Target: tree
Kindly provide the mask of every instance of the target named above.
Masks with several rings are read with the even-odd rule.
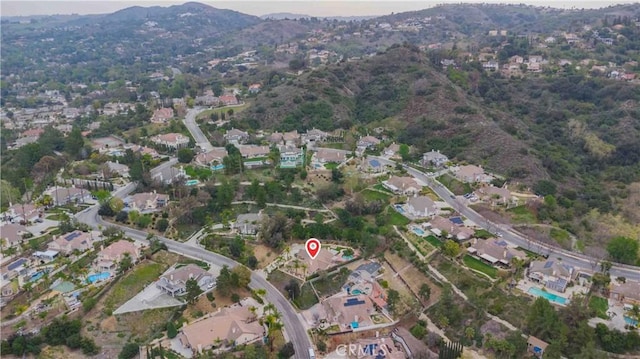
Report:
[[[288,294],[290,299],[294,300],[300,296],[300,287],[298,283],[295,279],[292,278],[288,284],[284,287],[285,290]]]
[[[125,252],[122,259],[121,259],[119,264],[118,271],[119,273],[123,273],[130,269],[133,265],[133,261],[131,256],[129,252]]]
[[[560,320],[558,314],[548,300],[541,297],[538,297],[530,308],[527,316],[526,323],[527,328],[531,334],[547,342],[551,340],[560,338],[566,331],[564,325]]]
[[[626,237],[619,236],[612,239],[607,245],[607,250],[612,259],[618,262],[626,264],[635,264],[638,259],[639,242],[635,239]]]
[[[456,257],[460,254],[461,250],[460,245],[456,242],[452,240],[446,240],[442,248],[445,255],[455,258]]]
[[[136,357],[139,353],[139,348],[138,344],[134,343],[128,343],[123,346],[123,347],[121,351],[118,356],[118,359],[132,359]]]
[[[251,280],[251,271],[246,267],[239,265],[235,267],[231,272],[232,276],[233,284],[235,288],[246,288],[249,284]]]
[[[406,144],[401,144],[399,148],[399,153],[403,161],[408,161],[410,158],[410,147]]]
[[[192,149],[188,148],[183,148],[177,151],[177,153],[178,161],[182,163],[190,163],[193,159],[195,155],[194,151]]]
[[[396,307],[399,302],[400,298],[399,292],[393,289],[389,289],[387,293],[387,303],[389,310],[393,312],[394,311],[396,310]]]
[[[194,278],[189,278],[186,282],[186,299],[189,304],[194,304],[198,296],[203,292],[198,283]]]
[[[277,248],[290,238],[292,222],[283,214],[279,212],[272,216],[265,218],[262,223],[260,237],[269,247]]]
[[[159,219],[158,219],[156,223],[156,230],[157,230],[162,233],[166,231],[169,225],[169,221],[167,219],[163,218]]]
[[[295,350],[292,342],[287,342],[280,350],[277,356],[281,359],[288,359],[295,355]]]
[[[74,126],[72,130],[68,136],[65,141],[65,151],[73,158],[82,158],[85,154],[81,152],[84,147],[84,139],[81,132],[80,128],[78,126]]]
[[[535,193],[543,197],[549,195],[555,195],[557,191],[557,189],[556,185],[552,182],[548,180],[539,180],[533,187]]]
[[[171,321],[167,323],[167,334],[168,338],[172,339],[176,337],[178,333],[175,324]]]
[[[430,298],[431,293],[431,289],[428,284],[424,283],[420,286],[419,295],[424,301],[428,301]]]
[[[273,343],[275,334],[282,329],[283,325],[280,321],[281,315],[276,309],[273,303],[268,303],[270,304],[265,305],[264,310],[265,315],[262,321],[267,327],[267,336],[271,352],[275,351],[274,350]]]

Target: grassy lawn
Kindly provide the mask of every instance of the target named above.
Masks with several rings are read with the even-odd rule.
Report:
[[[325,164],[324,163],[324,167],[329,170],[332,170],[337,168],[339,164],[338,163],[330,162]]]
[[[345,143],[326,143],[322,144],[322,147],[327,148],[344,150]]]
[[[204,111],[197,116],[197,119],[202,119],[204,118],[209,119],[212,114],[214,113],[218,113],[219,115],[223,112],[227,115],[227,119],[230,119],[226,112],[230,109],[233,109],[234,115],[235,115],[241,112],[246,109],[249,105],[250,104],[246,103],[240,106],[227,106]],[[230,117],[233,118],[233,116]]]
[[[309,282],[306,282],[301,288],[301,292],[299,297],[294,300],[295,304],[301,309],[304,310],[308,309],[317,303],[318,303],[318,299],[315,294]]]
[[[213,171],[208,168],[191,166],[185,166],[184,171],[185,169],[185,173],[193,179],[199,179],[204,181],[211,177],[213,173]]]
[[[392,225],[401,226],[405,226],[410,223],[410,220],[405,217],[394,209],[389,207],[388,209],[387,207],[387,222]]]
[[[607,313],[608,307],[608,300],[604,298],[592,295],[589,300],[589,307],[595,314],[598,318],[608,319]]]
[[[556,228],[551,228],[550,233],[551,238],[563,247],[570,246],[571,242],[570,233],[562,229]]]
[[[45,218],[49,220],[60,221],[68,217],[67,215],[59,213],[53,213],[55,214],[47,215]]]
[[[313,282],[314,287],[318,293],[318,295],[322,297],[329,296],[335,294],[339,292],[346,281],[348,277],[351,272],[348,270],[343,268],[338,272],[329,276],[323,277],[322,276],[315,280]]]
[[[436,179],[440,182],[456,195],[461,195],[472,192],[473,190],[470,184],[461,182],[452,176],[448,174],[444,174]]]
[[[480,260],[469,255],[464,255],[463,260],[464,264],[468,267],[476,270],[486,274],[492,278],[496,278],[498,270],[495,268],[485,263]]]
[[[474,232],[474,236],[478,238],[486,239],[494,237],[494,235],[488,231],[484,229],[479,229]]]
[[[383,185],[379,183],[373,186],[374,189],[388,193],[391,195],[394,195],[394,193],[383,186]]]
[[[153,262],[146,262],[138,265],[130,272],[116,283],[107,296],[105,300],[105,308],[113,310],[134,296],[146,286],[158,278],[162,274],[164,267],[160,264]]]
[[[537,220],[534,214],[530,210],[530,209],[525,206],[518,206],[507,210],[507,212],[511,214],[513,221],[517,223],[537,223]]]
[[[424,238],[428,243],[437,248],[441,247],[443,244],[443,242],[441,241],[436,237],[432,235],[430,235]]]
[[[375,190],[367,189],[364,190],[360,192],[364,198],[365,200],[369,201],[382,200],[386,202],[388,202],[390,195],[385,192],[385,193],[380,192]]]

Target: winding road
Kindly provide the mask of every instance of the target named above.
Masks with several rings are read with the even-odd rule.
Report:
[[[282,321],[284,325],[286,338],[294,344],[296,358],[308,358],[308,350],[312,345],[305,327],[301,322],[296,311],[288,300],[262,276],[256,272],[252,272],[250,287],[254,289],[266,289],[265,300],[275,305],[276,309],[280,312]],[[166,245],[169,251],[208,262],[220,266],[226,265],[231,268],[240,264],[228,258],[193,245],[174,241],[163,237],[156,237]],[[98,215],[99,206],[97,204],[76,214],[78,220],[89,225],[94,228],[113,226],[120,228],[125,234],[133,239],[148,244],[147,232],[107,222]],[[135,189],[135,184],[131,183],[116,190],[113,195],[121,198],[125,197]],[[175,158],[162,164],[151,171],[152,175],[177,162]]]

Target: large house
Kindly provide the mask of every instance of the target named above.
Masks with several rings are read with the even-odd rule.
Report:
[[[509,246],[508,243],[503,240],[492,239],[485,240],[479,239],[468,248],[467,252],[495,266],[502,266],[509,267],[513,259],[516,258],[522,260],[526,259],[526,253],[522,251]]]
[[[282,133],[280,132],[275,132],[271,134],[268,138],[269,143],[275,145],[298,146],[300,141],[300,136],[296,130]]]
[[[174,114],[173,109],[171,108],[163,108],[155,110],[151,118],[151,122],[154,123],[165,123],[172,118],[173,118]]]
[[[219,100],[224,106],[237,105],[239,104],[237,97],[234,95],[230,94],[228,95],[223,95],[219,97]]]
[[[464,165],[466,166],[461,166],[456,169],[454,173],[455,177],[459,180],[463,182],[469,183],[482,182],[490,182],[490,176],[487,176],[482,168],[478,166],[472,165]]]
[[[295,168],[303,165],[305,157],[303,149],[291,146],[280,146],[279,150],[280,154],[280,168]]]
[[[325,142],[329,136],[329,133],[314,128],[314,129],[307,131],[305,135],[304,133],[302,136],[302,141],[306,144],[313,145],[320,142]]]
[[[99,267],[106,270],[113,269],[116,263],[120,262],[124,257],[127,252],[134,263],[139,258],[140,254],[140,249],[132,242],[125,240],[120,240],[111,244],[99,252],[97,260]]]
[[[224,158],[228,154],[225,148],[220,147],[218,148],[214,148],[210,151],[205,153],[199,153],[195,158],[195,162],[200,165],[205,166],[210,166],[215,165],[222,164]]]
[[[426,196],[415,196],[408,199],[406,207],[408,214],[414,217],[421,218],[430,217],[436,215],[438,211],[434,201],[430,198]]]
[[[238,149],[240,151],[242,158],[249,159],[268,156],[270,152],[270,148],[267,146],[247,145],[239,146]]]
[[[129,177],[129,168],[127,165],[121,164],[117,162],[107,161],[105,164],[109,171],[117,176],[122,177]],[[104,172],[102,175],[103,175],[104,178]]]
[[[367,173],[379,173],[384,171],[385,167],[378,159],[366,157],[367,158],[363,158],[359,168],[362,172]]]
[[[439,236],[446,234],[446,238],[452,238],[459,241],[469,240],[474,234],[476,232],[471,228],[454,223],[451,219],[447,219],[440,216],[435,216],[430,220],[428,224],[432,232]]]
[[[189,137],[186,136],[180,133],[169,133],[165,134],[158,135],[151,137],[151,141],[156,144],[167,148],[176,150],[187,147],[190,141]]]
[[[508,204],[512,201],[513,197],[510,192],[507,188],[503,188],[497,187],[490,185],[483,185],[475,192],[480,195],[480,198],[484,201],[495,204]]]
[[[243,235],[253,235],[257,234],[261,223],[262,217],[260,213],[249,213],[245,214],[239,214],[233,226],[233,228]]]
[[[381,141],[378,139],[372,136],[365,136],[360,138],[360,139],[357,143],[357,147],[356,152],[361,155],[366,150],[375,148]]]
[[[416,181],[413,177],[403,177],[393,176],[387,180],[382,182],[382,186],[397,194],[412,195],[416,194],[420,192],[422,188]]]
[[[195,279],[202,290],[206,290],[209,285],[214,283],[213,275],[195,264],[188,264],[188,265],[175,269],[172,271],[161,276],[157,283],[156,282],[157,287],[161,289],[173,297],[183,295],[186,293],[186,282],[190,279]]]
[[[48,244],[48,248],[52,250],[63,252],[65,254],[69,254],[74,251],[78,251],[82,252],[93,248],[93,242],[94,242],[92,233],[88,232],[82,232],[78,230],[56,237],[53,241]]]
[[[183,327],[179,335],[179,339],[182,345],[192,350],[194,354],[201,353],[204,351],[212,349],[220,349],[253,343],[261,340],[265,337],[265,332],[264,328],[257,319],[256,315],[249,310],[247,306],[236,306],[222,309],[211,316]]]
[[[346,157],[345,153],[340,151],[331,149],[323,148],[319,148],[315,154],[315,160],[320,163],[324,164],[325,163],[341,163],[345,161]]]
[[[21,244],[24,240],[24,236],[30,233],[27,228],[22,225],[15,223],[9,223],[0,225],[0,248],[9,248]]]
[[[70,203],[82,203],[91,200],[92,196],[91,192],[85,189],[72,187],[68,188],[60,187],[56,187],[46,192],[51,196],[55,206],[63,206]]]
[[[169,199],[169,195],[163,194],[159,194],[154,191],[154,192],[137,193],[128,197],[124,199],[125,208],[129,210],[134,210],[142,213],[146,213],[153,212],[164,207],[168,203]]]
[[[383,155],[390,158],[400,158],[399,152],[400,150],[400,145],[396,143],[393,143],[383,150]]]
[[[575,271],[574,267],[568,265],[556,260],[547,260],[543,261],[533,261],[530,265],[528,271],[528,277],[532,280],[542,284],[548,288],[560,292],[564,292],[569,283],[570,282]]]
[[[634,281],[628,279],[623,283],[619,283],[613,280],[610,289],[610,299],[618,303],[624,304],[627,307],[631,307],[634,305],[640,305],[640,282]]]
[[[449,158],[438,150],[438,151],[432,150],[423,154],[422,165],[426,167],[431,166],[440,167],[444,166],[448,161],[449,163]]]
[[[3,221],[14,223],[22,223],[31,222],[39,218],[41,214],[37,207],[32,204],[14,204],[9,207],[8,210],[3,213],[2,216]]]
[[[249,139],[249,134],[246,132],[233,128],[230,130],[228,130],[224,136],[224,139],[229,143],[237,145],[246,143]]]

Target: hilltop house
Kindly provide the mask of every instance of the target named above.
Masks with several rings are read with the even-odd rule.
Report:
[[[444,166],[448,161],[449,163],[449,158],[438,150],[439,151],[430,150],[432,151],[424,153],[421,163],[423,166],[427,167],[431,166],[440,167]]]
[[[378,139],[372,136],[365,136],[360,138],[360,139],[357,143],[357,147],[356,151],[359,155],[363,154],[365,150],[370,149],[374,149],[381,141]]]
[[[479,188],[476,192],[483,201],[489,202],[495,204],[508,204],[513,201],[513,197],[510,191],[506,188],[495,187],[495,186],[485,184]]]
[[[125,240],[120,240],[103,249],[98,253],[97,262],[99,267],[104,270],[111,270],[115,268],[115,264],[121,261],[127,252],[129,254],[134,264],[140,256],[140,249],[132,242]]]
[[[406,207],[408,213],[412,216],[417,218],[421,218],[430,217],[436,215],[438,211],[434,201],[430,198],[426,196],[415,196],[408,199]]]
[[[237,105],[239,104],[238,100],[236,96],[232,94],[228,94],[230,95],[223,95],[219,97],[219,101],[225,106]]]
[[[323,142],[325,142],[329,136],[329,134],[323,131],[314,128],[314,129],[308,131],[304,134],[302,135],[302,139],[303,143],[312,145],[316,143]]]
[[[493,238],[485,240],[480,239],[475,241],[467,250],[468,253],[495,266],[500,266],[509,267],[513,259],[516,258],[522,260],[526,259],[526,253],[520,250],[511,247],[503,240],[498,240]]]
[[[247,214],[239,214],[233,226],[233,227],[237,232],[243,235],[253,235],[257,234],[261,224],[262,216],[260,213],[249,213]]]
[[[403,177],[393,176],[387,180],[382,182],[382,186],[397,194],[412,195],[419,193],[422,188],[416,181],[413,177]]]
[[[70,187],[70,188],[59,187],[55,187],[45,192],[50,195],[53,201],[55,206],[62,206],[71,203],[80,203],[88,201],[92,199],[92,194],[88,190],[81,188]]]
[[[247,132],[232,128],[232,129],[227,131],[224,136],[224,139],[229,143],[233,144],[238,145],[246,143],[249,139],[249,135]]]
[[[574,267],[570,266],[559,261],[551,260],[547,260],[543,261],[533,261],[530,265],[528,271],[528,278],[541,284],[550,289],[563,293],[571,280],[574,273]]]
[[[640,305],[640,282],[634,281],[628,279],[623,283],[619,283],[615,281],[612,281],[609,292],[610,292],[610,299],[618,303],[624,304],[628,308],[634,305]]]
[[[238,147],[242,157],[246,159],[250,159],[254,158],[265,157],[270,154],[270,148],[267,146],[248,145],[244,145]]]
[[[374,158],[370,160],[368,157],[363,159],[360,166],[360,170],[365,173],[378,173],[383,172],[385,167],[382,164],[379,160]]]
[[[268,142],[273,145],[283,145],[290,146],[294,147],[299,145],[300,140],[300,136],[296,130],[282,133],[280,132],[275,132],[271,134],[268,138]]]
[[[174,114],[173,109],[171,108],[163,108],[155,110],[151,118],[151,122],[154,123],[161,123],[159,124],[165,123],[172,118],[173,118]]]
[[[340,151],[331,149],[323,148],[318,148],[315,154],[315,160],[321,164],[330,163],[341,163],[345,161],[346,157],[345,153]]]
[[[248,89],[248,92],[252,94],[256,94],[256,93],[260,92],[261,88],[261,84],[257,84],[257,83],[255,84],[251,84]]]
[[[166,148],[175,150],[187,147],[190,141],[189,137],[186,136],[180,133],[169,133],[167,134],[163,134],[151,137],[151,141],[156,144],[160,146],[166,147]]]
[[[383,155],[389,158],[400,158],[400,154],[399,153],[400,149],[400,145],[396,143],[393,143],[383,150]]]
[[[140,193],[134,194],[125,198],[124,201],[125,208],[129,211],[134,210],[143,213],[147,213],[156,211],[164,206],[168,203],[169,199],[169,195],[163,194],[159,194],[155,192],[150,192]]]
[[[121,164],[117,162],[107,161],[105,164],[107,168],[111,173],[116,175],[116,176],[128,178],[129,176],[129,168],[127,165]],[[102,173],[102,177],[104,178],[106,173]]]
[[[93,242],[94,242],[92,233],[88,232],[82,232],[78,230],[62,235],[56,237],[53,241],[48,244],[49,249],[62,252],[67,255],[76,250],[82,252],[93,248]]]
[[[454,169],[454,174],[457,179],[463,182],[469,183],[480,182],[490,182],[491,180],[490,176],[485,175],[484,171],[481,167],[473,165],[466,165],[464,166],[460,166]]]
[[[195,264],[188,264],[188,265],[178,268],[166,274],[162,275],[156,284],[156,286],[164,291],[168,294],[175,297],[176,296],[184,295],[186,292],[186,282],[190,279],[195,279],[202,290],[205,290],[210,284],[214,283],[213,275]]]
[[[194,160],[198,164],[202,166],[211,166],[217,164],[222,164],[223,160],[227,155],[227,151],[223,146],[218,148],[214,148],[210,151],[205,153],[201,153],[196,156]]]
[[[280,168],[295,168],[303,165],[305,156],[304,155],[304,149],[291,146],[279,146],[280,158]]]
[[[200,353],[212,349],[220,349],[253,343],[261,340],[265,337],[265,332],[264,328],[257,319],[256,315],[250,311],[248,306],[237,306],[223,308],[214,314],[206,318],[183,327],[178,337],[183,346],[191,349],[194,354]]]

